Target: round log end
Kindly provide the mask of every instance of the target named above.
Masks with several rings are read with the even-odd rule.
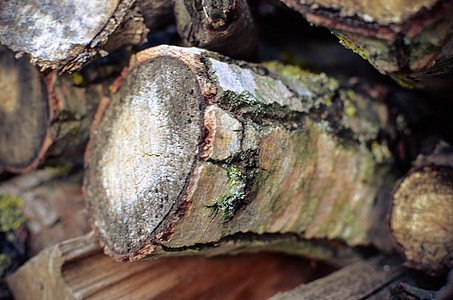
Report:
[[[0,63],[2,66],[0,72],[0,168],[14,172],[22,172],[36,167],[44,149],[48,147],[47,136],[47,130],[49,123],[49,104],[46,86],[40,75],[38,70],[24,59],[16,60],[12,52],[4,49],[0,49]]]
[[[98,127],[93,130],[89,148],[85,181],[85,192],[94,225],[107,249],[117,258],[123,258],[142,248],[155,237],[158,228],[166,229],[169,215],[183,195],[195,163],[199,156],[199,145],[202,141],[203,131],[202,111],[204,106],[200,90],[195,76],[188,66],[176,58],[162,56],[142,62],[130,70],[118,93],[114,97],[104,113]]]
[[[453,267],[453,169],[449,167],[429,165],[413,169],[403,180],[395,190],[393,198],[393,206],[390,219],[391,228],[397,248],[406,258],[409,266],[424,270],[432,274],[443,274]]]

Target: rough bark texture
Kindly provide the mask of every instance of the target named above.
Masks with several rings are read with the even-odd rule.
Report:
[[[280,73],[261,66],[232,61],[211,52],[196,49],[160,46],[139,53],[132,62],[126,79],[94,129],[87,154],[85,192],[95,227],[109,254],[120,260],[136,260],[150,255],[161,256],[203,253],[209,255],[265,247],[271,249],[331,258],[350,255],[349,249],[342,251],[321,239],[339,240],[351,246],[376,243],[385,248],[387,238],[381,226],[386,205],[383,171],[387,172],[385,165],[391,158],[384,140],[379,141],[380,128],[386,128],[389,122],[385,106],[366,95],[339,86],[337,81],[326,76],[306,73],[297,68],[274,66]]]
[[[390,221],[393,236],[400,252],[407,260],[410,266],[421,269],[433,274],[446,274],[453,266],[453,168],[449,166],[437,166],[432,164],[413,168],[404,178],[394,191]]]
[[[98,102],[108,90],[106,86],[102,84],[91,85],[87,87],[77,87],[73,80],[70,76],[59,76],[54,72],[42,74],[32,65],[23,59],[16,61],[10,51],[3,48],[0,54],[0,63],[2,67],[0,71],[0,82],[3,92],[0,97],[0,167],[11,172],[25,172],[36,168],[47,155],[58,155],[66,152],[65,154],[83,149],[89,135],[89,130]]]
[[[453,80],[451,76],[452,62],[452,47],[453,21],[451,17],[453,10],[451,1],[433,0],[407,1],[368,1],[352,0],[348,1],[328,0],[311,1],[281,0],[285,4],[304,15],[308,21],[314,24],[328,27],[338,36],[343,44],[366,59],[382,73],[389,74],[402,84],[406,86],[425,87],[448,90]]]
[[[22,0],[20,1],[1,1],[0,6],[0,42],[19,54],[25,53],[31,57],[31,61],[44,68],[59,69],[63,71],[71,71],[80,67],[99,53],[102,49],[109,37],[121,23],[134,1],[130,0],[124,0],[94,1],[90,0],[73,2],[74,1],[58,1],[50,0],[44,1]],[[125,45],[121,43],[116,46]]]
[[[234,58],[244,58],[251,57],[257,45],[257,29],[250,11],[246,0],[222,0],[210,1],[176,0],[174,9],[177,27],[179,33],[188,46],[193,46],[216,51]]]
[[[97,240],[92,233],[82,237],[66,241],[44,251],[29,261],[8,278],[8,284],[16,299],[162,299],[193,299],[208,298],[237,299],[241,298],[254,299],[265,299],[279,291],[285,291],[299,284],[316,278],[323,275],[328,271],[332,271],[332,267],[321,265],[325,268],[323,273],[317,274],[314,268],[308,262],[298,258],[281,255],[262,254],[209,258],[181,258],[163,259],[156,261],[143,261],[131,263],[118,263],[102,253]]]

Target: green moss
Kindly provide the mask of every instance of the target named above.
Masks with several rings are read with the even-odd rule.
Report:
[[[12,261],[10,257],[4,254],[0,254],[0,277],[3,277],[5,273],[5,272],[9,267],[10,266]]]
[[[0,195],[0,219],[1,231],[5,232],[17,229],[22,224],[27,220],[23,215],[21,210],[24,205],[23,200],[19,197],[15,195],[8,194]]]
[[[241,107],[248,106],[252,106],[259,105],[260,103],[250,92],[246,91],[244,91],[239,94],[233,91],[227,90],[222,95],[221,99],[221,103],[225,104],[229,106],[233,109],[237,109]]]

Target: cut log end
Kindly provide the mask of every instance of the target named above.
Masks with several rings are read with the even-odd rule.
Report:
[[[89,152],[86,180],[86,194],[89,199],[97,199],[90,202],[90,209],[97,229],[102,240],[110,250],[119,255],[127,253],[139,248],[150,238],[182,195],[199,153],[199,145],[202,139],[202,112],[204,105],[199,87],[194,75],[187,66],[176,58],[158,57],[140,64],[131,70],[119,93],[113,99],[98,128],[94,130]]]
[[[48,124],[45,120],[49,120],[49,105],[47,99],[47,93],[45,85],[37,69],[23,59],[16,61],[12,52],[4,50],[0,50],[0,62],[2,66],[0,70],[0,88],[2,92],[0,94],[0,167],[10,171],[19,171],[38,164],[39,155],[46,137]]]
[[[397,188],[394,194],[393,207],[390,220],[392,232],[399,249],[406,258],[411,266],[436,274],[447,272],[453,265],[453,171],[450,167],[436,166],[425,166],[416,168],[407,175]]]

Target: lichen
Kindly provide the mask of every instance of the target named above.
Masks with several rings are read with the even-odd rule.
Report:
[[[215,215],[218,213],[220,213],[223,224],[229,222],[234,216],[237,211],[242,205],[245,198],[245,195],[243,191],[243,185],[236,183],[232,185],[232,188],[229,193],[226,194],[219,197],[219,200],[214,204],[206,207],[211,208],[211,215]]]
[[[207,206],[210,210],[210,215],[213,216],[217,214],[221,215],[222,222],[225,223],[229,222],[234,216],[236,212],[240,209],[243,204],[245,198],[245,194],[244,187],[245,187],[244,180],[246,180],[246,174],[242,171],[238,165],[229,165],[225,164],[221,166],[226,170],[228,180],[230,185],[229,190],[226,194],[220,196],[216,202],[212,205]]]
[[[225,168],[227,171],[227,175],[230,182],[234,185],[240,180],[241,180],[242,174],[238,166],[234,165],[230,166],[228,166]]]
[[[341,37],[338,33],[336,36],[338,37],[339,41],[339,43],[348,49],[352,50],[355,53],[359,55],[363,58],[369,61],[370,61],[370,56],[369,52],[365,49],[363,49],[354,44],[350,42],[342,36]]]
[[[75,85],[82,86],[86,86],[87,84],[87,83],[81,74],[80,74],[76,72],[71,75],[72,77],[72,79]]]
[[[386,144],[381,144],[377,141],[374,141],[371,146],[371,150],[373,154],[375,161],[379,164],[390,162],[392,159],[392,155]]]
[[[341,90],[340,92],[340,96],[343,101],[343,109],[345,114],[350,117],[354,117],[356,115],[357,111],[357,110],[354,103],[355,103],[355,95],[353,91],[349,89],[347,90]]]
[[[7,232],[19,228],[26,220],[21,210],[24,205],[23,200],[19,197],[15,195],[8,194],[4,194],[0,196],[0,223],[1,227],[0,228],[2,232]]]

